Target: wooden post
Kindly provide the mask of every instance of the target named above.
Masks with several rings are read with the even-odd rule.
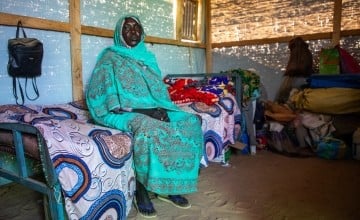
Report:
[[[83,90],[82,69],[82,65],[81,42],[81,31],[80,0],[70,0],[69,3],[70,22],[69,20],[70,26],[70,36],[71,40],[70,41],[71,61],[72,81],[73,89],[72,93],[73,97],[73,101],[77,101],[84,98]]]
[[[332,45],[334,46],[339,45],[341,36],[341,20],[342,4],[342,0],[334,0],[334,7],[333,24],[333,28],[332,41]]]
[[[208,73],[212,73],[212,46],[211,27],[211,0],[204,1],[205,3],[205,31],[206,49],[206,72]]]
[[[176,34],[175,38],[177,42],[181,42],[181,38],[182,36],[181,31],[182,33],[183,19],[183,12],[184,14],[183,5],[183,1],[176,1],[176,10],[177,8],[176,15]]]

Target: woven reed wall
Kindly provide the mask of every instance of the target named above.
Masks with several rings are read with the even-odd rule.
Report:
[[[328,32],[332,32],[334,2],[331,0],[211,0],[211,13],[212,17],[211,26],[213,43],[258,39],[282,37],[309,34]],[[360,29],[360,0],[342,0],[342,16],[341,29],[345,30]]]

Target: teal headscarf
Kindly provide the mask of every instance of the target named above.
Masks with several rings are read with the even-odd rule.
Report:
[[[127,15],[120,18],[117,23],[115,27],[113,38],[114,42],[114,45],[105,49],[100,55],[98,59],[101,59],[102,55],[108,50],[113,51],[121,55],[141,62],[148,67],[159,74],[162,74],[158,66],[155,55],[150,51],[146,48],[144,40],[145,40],[145,33],[141,23],[138,17],[134,15]],[[135,20],[141,27],[142,31],[141,41],[135,47],[131,47],[126,44],[123,38],[122,33],[123,24],[127,18],[131,18]]]
[[[166,86],[162,81],[161,72],[157,64],[155,55],[147,49],[144,43],[145,35],[143,31],[140,42],[135,47],[129,47],[125,42],[122,36],[122,29],[126,18],[131,18],[140,23],[136,16],[123,16],[116,24],[114,35],[114,45],[104,49],[99,56],[91,77],[89,82],[86,100],[91,113],[92,117],[101,120],[100,117],[110,114],[112,110],[120,108],[125,109],[138,108],[155,108],[159,107],[179,112],[179,108],[171,100]],[[134,115],[130,113],[129,118]],[[124,114],[122,118],[126,118]]]

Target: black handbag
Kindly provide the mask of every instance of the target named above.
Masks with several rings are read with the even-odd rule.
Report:
[[[151,109],[132,109],[132,112],[140,113],[156,119],[161,121],[170,122],[170,120],[169,118],[166,110],[162,108],[153,108]]]
[[[32,101],[37,99],[39,97],[39,93],[36,82],[36,77],[41,76],[41,67],[43,55],[43,46],[42,42],[35,38],[27,38],[26,34],[22,25],[21,21],[18,21],[16,33],[16,38],[10,39],[8,41],[8,48],[9,58],[7,67],[8,73],[13,79],[13,93],[17,104],[19,104],[18,100],[17,89],[17,84],[18,84],[21,97],[20,105],[24,104],[24,94],[19,78],[25,78],[25,94],[28,99]],[[27,93],[27,79],[31,79],[33,88],[35,93],[35,98],[30,98]],[[24,37],[19,37],[19,32],[21,28]]]
[[[170,122],[170,118],[168,117],[167,110],[162,108],[153,108],[149,109],[131,109],[131,111],[124,111],[121,109],[115,109],[111,111],[116,114],[121,114],[125,112],[133,112],[143,114],[153,118],[161,121]]]

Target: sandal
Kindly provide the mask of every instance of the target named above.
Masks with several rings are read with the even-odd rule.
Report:
[[[145,218],[153,218],[157,217],[157,213],[152,203],[144,204],[138,204],[138,203],[135,196],[134,199],[134,205],[140,215]]]
[[[183,209],[188,209],[192,206],[191,205],[185,197],[178,195],[167,195],[169,196],[156,195],[157,198],[163,201],[170,203],[176,207]]]

